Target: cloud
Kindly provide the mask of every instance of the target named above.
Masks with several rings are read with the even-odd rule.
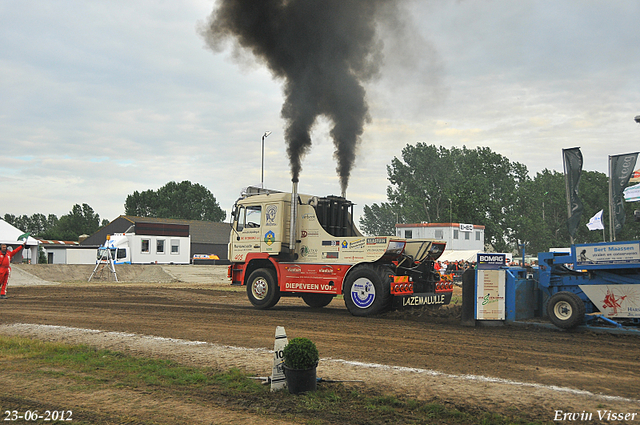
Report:
[[[48,3],[25,0],[5,2],[0,6],[2,49],[0,53],[0,176],[3,180],[2,214],[67,213],[75,203],[89,203],[102,218],[112,219],[122,213],[126,196],[136,190],[156,189],[171,181],[190,180],[210,188],[224,209],[229,210],[243,186],[260,183],[261,136],[267,129],[274,132],[265,142],[265,183],[270,187],[288,191],[290,180],[281,115],[282,87],[260,64],[243,71],[225,53],[213,55],[196,32],[196,25],[206,19],[213,5],[206,1],[154,2],[150,0]],[[347,194],[357,205],[356,213],[367,203],[386,201],[387,167],[393,157],[400,157],[403,146],[420,142],[446,146],[485,146],[528,167],[532,175],[544,168],[562,170],[561,148],[581,146],[587,170],[607,171],[607,155],[637,151],[640,128],[632,119],[639,114],[640,93],[637,89],[640,8],[633,2],[519,1],[408,1],[400,19],[382,28],[385,60],[378,79],[366,85],[371,121],[365,127]],[[300,190],[317,196],[340,193],[328,125],[320,121],[312,131],[313,147],[302,163]]]

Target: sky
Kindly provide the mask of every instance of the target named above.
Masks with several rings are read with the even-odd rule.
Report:
[[[88,203],[102,219],[112,220],[123,214],[126,197],[135,191],[156,190],[170,181],[199,183],[210,190],[224,210],[229,211],[245,186],[261,184],[261,141],[265,131],[264,184],[269,188],[290,192],[291,179],[284,138],[282,81],[274,79],[265,66],[247,54],[238,59],[230,48],[217,53],[208,48],[199,31],[216,5],[213,0],[115,0],[90,2],[77,0],[3,0],[0,7],[0,215],[67,214],[75,204]],[[378,34],[385,48],[379,76],[365,85],[371,120],[364,130],[346,196],[357,204],[356,215],[361,214],[363,206],[386,201],[387,167],[407,144],[423,143],[446,147],[485,147],[527,167],[532,177],[545,168],[562,172],[562,148],[581,147],[585,170],[607,172],[608,156],[640,151],[640,125],[633,120],[640,112],[640,1],[501,0],[419,1],[399,1],[402,12],[397,26],[380,25]],[[320,196],[341,194],[328,121],[320,118],[313,130],[311,152],[303,159],[299,192]]]

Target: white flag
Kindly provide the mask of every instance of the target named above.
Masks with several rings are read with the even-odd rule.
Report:
[[[603,230],[604,226],[602,222],[602,218],[603,210],[601,210],[593,216],[587,224],[587,227],[591,230]]]

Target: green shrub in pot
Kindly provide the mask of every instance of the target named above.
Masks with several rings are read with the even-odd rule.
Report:
[[[314,343],[310,340],[306,338],[293,338],[285,347],[283,350],[284,363],[288,368],[293,369],[304,370],[316,367],[319,360],[319,353]]]

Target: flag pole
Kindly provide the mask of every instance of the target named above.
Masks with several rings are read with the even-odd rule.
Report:
[[[566,158],[565,153],[565,149],[563,149],[563,163],[565,182],[565,188],[567,204],[568,218],[571,218],[571,208],[570,195],[569,182],[567,172]],[[570,241],[570,243],[572,246],[574,242],[573,237],[569,231]]]
[[[613,242],[614,238],[613,212],[613,201],[612,188],[611,165],[611,155],[609,155],[608,167],[609,179],[609,212],[610,234],[610,242]]]

